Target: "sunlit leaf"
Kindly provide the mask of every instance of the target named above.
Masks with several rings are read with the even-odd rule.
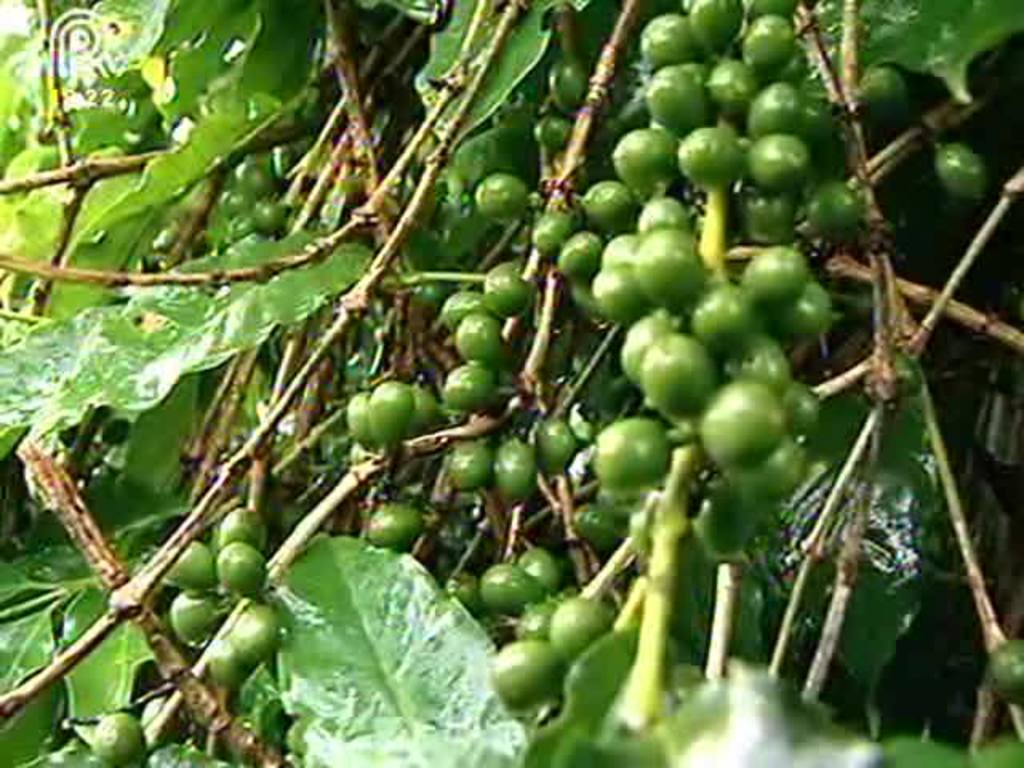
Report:
[[[524,745],[524,729],[505,711],[489,682],[490,641],[464,609],[442,595],[421,566],[412,558],[373,548],[354,538],[320,539],[292,568],[280,596],[288,618],[288,641],[281,654],[282,693],[287,710],[300,719],[305,767],[344,765],[350,766],[444,766],[482,768],[515,765]]]

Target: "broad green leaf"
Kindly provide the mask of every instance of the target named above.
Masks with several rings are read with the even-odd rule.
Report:
[[[166,287],[138,291],[123,305],[88,309],[68,320],[47,324],[0,356],[0,427],[32,426],[39,432],[77,423],[88,410],[103,404],[128,413],[145,411],[161,401],[182,376],[219,365],[239,351],[261,344],[277,326],[299,323],[357,280],[367,262],[368,252],[363,246],[346,244],[322,264],[288,272],[265,283],[240,284],[211,293],[193,288]],[[236,250],[247,263],[263,262],[297,250],[308,240],[294,236],[276,243],[249,241]],[[196,268],[227,265],[222,261],[193,262]]]
[[[104,64],[109,70],[116,72],[138,67],[149,54],[163,33],[165,20],[173,0],[103,0],[90,9],[89,27],[98,36]]]
[[[689,697],[667,725],[665,735],[672,768],[751,768],[874,768],[879,765],[879,749],[869,742],[851,737],[828,723],[821,711],[804,705],[765,673],[737,665],[731,668],[729,680],[705,684]]]
[[[971,756],[971,768],[1016,768],[1024,764],[1024,744],[1015,740],[1006,739],[1006,740],[985,747]]]
[[[198,378],[193,376],[180,380],[170,394],[155,408],[141,415],[134,425],[126,447],[124,464],[119,482],[145,487],[157,493],[164,493],[173,489],[180,478],[182,448],[193,427],[198,406]]]
[[[465,127],[467,132],[487,119],[508,100],[509,95],[539,63],[547,49],[552,34],[545,24],[545,17],[554,4],[553,0],[541,0],[531,4],[526,14],[519,20],[495,62],[471,111]],[[490,33],[496,22],[484,16],[486,20],[481,23],[474,19],[475,14],[490,11],[493,15],[495,4],[492,0],[476,0],[476,2],[456,2],[452,19],[442,32],[432,38],[430,58],[417,78],[417,84],[422,100],[428,106],[436,100],[435,83],[452,72],[465,52],[471,56],[481,54],[491,39]]]
[[[271,96],[286,102],[310,79],[311,65],[317,59],[313,52],[320,38],[321,3],[283,3],[278,0],[226,0],[218,3],[177,3],[172,11],[166,32],[157,50],[164,56],[167,69],[165,81],[154,95],[158,107],[170,124],[182,116],[195,117],[213,97],[224,93],[242,102],[259,95]]]
[[[54,738],[61,699],[59,687],[55,686],[41,694],[31,702],[11,720],[0,725],[0,753],[6,766],[20,766],[32,761],[42,752],[50,747],[49,742]]]
[[[49,608],[0,625],[0,690],[6,690],[12,687],[34,670],[47,663],[53,650],[54,642]]]
[[[552,768],[570,764],[588,744],[600,739],[634,660],[636,644],[635,632],[611,634],[595,643],[573,665],[566,676],[564,705],[559,717],[541,729],[531,742],[525,761],[526,768]]]
[[[913,71],[935,75],[943,80],[956,98],[966,101],[970,99],[967,83],[968,66],[977,56],[996,47],[1024,28],[1024,5],[1017,0],[875,0],[861,3],[863,22],[867,31],[864,55],[864,63],[894,63]],[[831,27],[838,31],[842,0],[827,0],[823,5]]]
[[[65,677],[68,693],[68,703],[70,714],[75,717],[96,717],[124,707],[131,701],[136,675],[140,666],[152,657],[143,633],[134,624],[124,623],[117,629],[94,651]],[[104,593],[97,589],[88,589],[74,600],[65,613],[62,638],[65,643],[71,642],[89,627],[107,609]]]
[[[7,691],[33,671],[46,664],[53,650],[54,644],[50,607],[15,620],[0,624],[0,691]],[[35,756],[52,731],[56,704],[56,693],[48,693],[40,697],[12,721],[0,727],[0,754],[5,765],[16,765]]]
[[[443,596],[427,573],[413,558],[373,548],[352,538],[322,538],[292,568],[280,595],[287,616],[288,640],[280,655],[281,688],[287,711],[299,719],[305,768],[340,765],[408,768],[434,766],[485,768],[516,765],[524,745],[524,731],[500,703],[489,681],[491,645],[485,633],[462,607]]]
[[[968,768],[968,761],[964,754],[953,747],[929,741],[923,741],[909,737],[899,737],[885,741],[884,750],[887,768],[957,768]]]

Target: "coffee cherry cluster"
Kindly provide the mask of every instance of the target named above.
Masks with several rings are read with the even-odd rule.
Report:
[[[798,236],[843,240],[857,236],[865,214],[861,194],[840,178],[829,177],[828,140],[835,127],[825,106],[789,82],[802,57],[791,22],[792,3],[754,3],[745,16],[740,0],[695,0],[688,15],[667,14],[651,20],[641,34],[641,52],[651,73],[644,92],[652,124],[621,136],[611,156],[617,179],[596,182],[581,198],[587,228],[563,239],[557,263],[573,284],[577,299],[611,322],[627,326],[619,360],[626,377],[641,390],[650,413],[622,419],[606,427],[597,438],[594,467],[604,492],[633,493],[656,487],[664,481],[673,444],[698,440],[711,465],[698,529],[713,553],[728,557],[742,548],[768,508],[794,490],[804,476],[805,460],[800,440],[815,420],[817,402],[808,388],[793,380],[786,346],[823,335],[833,321],[830,295],[813,276]],[[690,206],[694,190],[704,192],[702,216]],[[741,259],[730,259],[731,246],[740,246]]]
[[[537,547],[524,552],[515,563],[498,563],[488,568],[477,581],[466,574],[448,585],[448,590],[473,612],[494,617],[515,617],[515,640],[504,645],[496,656],[492,670],[495,688],[506,703],[515,710],[541,705],[557,696],[566,667],[595,641],[611,629],[614,615],[610,608],[599,600],[577,595],[564,589],[565,565],[543,548]]]
[[[485,410],[494,404],[503,372],[508,369],[513,357],[502,336],[503,321],[521,315],[529,309],[534,299],[534,286],[521,277],[521,264],[510,261],[496,265],[485,274],[481,291],[460,291],[451,295],[442,306],[439,319],[440,324],[452,332],[454,347],[465,362],[448,373],[442,388],[442,403],[451,412],[462,414]],[[481,182],[481,189],[496,177],[492,176]]]
[[[169,621],[175,636],[189,646],[201,646],[206,644],[234,601],[245,599],[252,601],[237,618],[224,636],[216,639],[207,651],[209,673],[213,681],[229,690],[237,689],[259,665],[271,658],[279,643],[279,623],[273,608],[259,601],[265,587],[268,566],[263,551],[266,544],[266,528],[257,514],[244,510],[236,510],[229,513],[218,526],[212,545],[196,541],[190,545],[168,573],[166,583],[180,590],[170,604]]]
[[[392,450],[403,440],[422,433],[438,422],[440,415],[440,407],[434,394],[427,386],[392,380],[380,383],[371,392],[359,392],[351,397],[347,405],[346,416],[349,434],[365,450]]]

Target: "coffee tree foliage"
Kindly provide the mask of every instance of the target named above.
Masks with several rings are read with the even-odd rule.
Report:
[[[0,764],[7,766],[579,766],[756,766],[1024,766],[1024,665],[1021,550],[1022,307],[1024,8],[1018,0],[623,0],[106,0],[95,2],[0,0]]]

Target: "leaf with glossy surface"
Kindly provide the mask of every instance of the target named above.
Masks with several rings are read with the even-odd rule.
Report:
[[[839,654],[844,664],[864,691],[872,691],[919,610],[927,563],[933,554],[929,549],[934,530],[946,530],[947,524],[927,445],[919,403],[914,397],[905,397],[900,408],[887,416],[879,455],[872,476],[850,490],[837,513],[837,519],[849,519],[858,504],[869,503],[864,549],[865,561],[840,639]],[[803,556],[802,543],[813,526],[836,477],[868,413],[868,404],[858,396],[832,398],[824,404],[819,424],[807,443],[812,479],[785,504],[782,522],[759,554],[764,564],[782,583],[790,583]],[[810,589],[805,599],[805,615],[812,617],[800,627],[816,638],[823,618],[827,589]],[[774,598],[785,601],[789,589]],[[838,548],[838,540],[832,539],[828,546]]]
[[[125,707],[131,700],[136,675],[140,666],[152,657],[144,636],[134,624],[123,624],[104,640],[102,644],[65,677],[68,693],[69,712],[72,716],[82,718],[99,716]],[[88,589],[70,605],[65,614],[62,636],[65,643],[71,642],[106,611],[106,599],[99,589]]]
[[[869,742],[851,737],[828,723],[821,710],[805,706],[765,673],[734,664],[728,680],[706,684],[694,692],[672,718],[665,733],[671,768],[751,768],[877,768],[881,751]]]
[[[861,4],[862,21],[867,32],[864,49],[864,63],[894,63],[913,71],[934,75],[943,79],[954,96],[965,101],[970,99],[967,84],[968,67],[977,56],[996,47],[1024,28],[1024,5],[1017,0],[886,0],[882,2],[866,2]],[[829,25],[838,31],[842,0],[828,0],[823,6]]]
[[[344,765],[354,768],[365,766],[483,768],[515,765],[524,746],[524,729],[506,710],[491,687],[489,672],[492,648],[487,636],[463,608],[441,594],[429,576],[414,559],[371,547],[359,540],[343,537],[319,540],[292,567],[280,595],[289,630],[287,643],[280,654],[281,687],[286,709],[300,721],[305,767]]]
[[[29,702],[27,706],[10,720],[0,724],[0,754],[3,758],[4,765],[19,766],[27,764],[48,748],[48,744],[55,735],[61,699],[58,687],[53,687]]]
[[[6,690],[12,687],[33,671],[47,663],[54,648],[54,642],[49,608],[0,625],[0,690]]]
[[[95,308],[81,312],[69,320],[45,325],[0,357],[0,428],[28,426],[42,432],[77,423],[88,410],[105,404],[125,412],[143,412],[161,401],[183,375],[215,367],[240,351],[261,344],[275,328],[303,320],[358,279],[369,257],[367,249],[357,245],[345,245],[322,264],[283,274],[265,283],[247,283],[210,293],[192,288],[167,287],[138,291],[125,305]],[[230,265],[260,263],[299,249],[307,239],[295,236],[276,243],[249,242],[238,249]],[[197,269],[228,265],[224,259],[193,262]]]
[[[48,608],[0,625],[0,691],[7,691],[29,674],[47,663],[54,647],[50,608]],[[46,693],[34,701],[14,719],[0,727],[0,752],[6,764],[16,765],[35,756],[52,731],[56,710],[56,693]]]

